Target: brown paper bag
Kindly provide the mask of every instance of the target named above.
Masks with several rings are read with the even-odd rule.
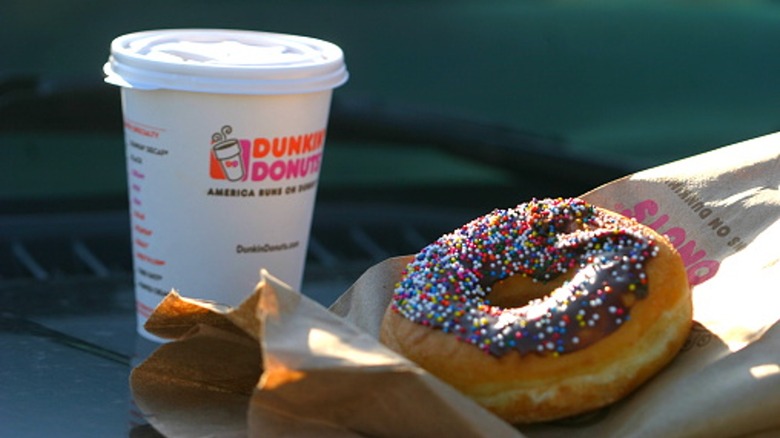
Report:
[[[136,402],[156,428],[169,436],[368,436],[691,437],[778,436],[780,430],[780,249],[780,135],[776,133],[628,176],[587,193],[583,198],[598,205],[623,212],[669,236],[684,258],[694,296],[694,327],[684,349],[666,369],[626,399],[593,413],[551,423],[513,428],[376,341],[379,323],[407,257],[392,258],[368,270],[332,307],[325,309],[264,273],[255,294],[237,309],[226,309],[172,295],[162,303],[147,327],[153,333],[178,339],[161,347],[132,373],[131,382]]]
[[[465,436],[518,436],[516,431],[449,387],[383,346],[373,337],[287,286],[263,271],[255,294],[236,310],[220,308],[211,304],[183,298],[176,293],[170,294],[159,306],[146,328],[159,336],[172,333],[178,340],[160,347],[150,358],[134,369],[131,378],[136,405],[148,416],[150,423],[167,436]],[[256,315],[248,311],[253,305],[257,311]]]

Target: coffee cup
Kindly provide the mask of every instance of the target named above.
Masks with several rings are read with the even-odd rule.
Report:
[[[107,82],[121,87],[124,126],[138,330],[144,336],[151,337],[142,327],[153,309],[171,291],[234,306],[252,293],[263,269],[300,291],[333,89],[345,83],[348,77],[341,49],[332,43],[308,37],[252,31],[213,29],[168,29],[133,33],[118,37],[111,43],[111,55],[104,67]]]

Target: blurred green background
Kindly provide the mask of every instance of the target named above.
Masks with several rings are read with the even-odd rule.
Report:
[[[291,0],[283,1],[103,0],[5,0],[0,8],[0,78],[31,74],[44,79],[67,78],[102,85],[102,66],[108,57],[110,40],[122,34],[147,29],[179,27],[222,27],[302,34],[332,41],[343,48],[351,78],[335,95],[344,99],[363,99],[563,138],[570,152],[606,156],[643,168],[780,130],[780,3],[771,1],[543,1],[496,0],[480,1],[421,1]],[[118,193],[124,191],[124,158],[119,119],[116,133],[80,132],[63,137],[59,133],[18,130],[0,131],[0,199]],[[508,183],[506,172],[434,149],[346,141],[329,143],[322,175],[323,190],[359,185],[399,185]],[[14,96],[6,91],[0,98],[0,107]],[[84,111],[85,121],[94,115]]]

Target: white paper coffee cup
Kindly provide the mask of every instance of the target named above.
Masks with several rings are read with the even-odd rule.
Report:
[[[132,33],[113,40],[110,59],[104,67],[107,82],[121,87],[125,134],[138,331],[149,337],[142,327],[152,310],[172,288],[188,296],[212,300],[229,305],[237,305],[255,289],[261,267],[300,291],[333,88],[344,84],[348,77],[341,50],[331,43],[306,37],[249,31],[209,29],[177,29]]]

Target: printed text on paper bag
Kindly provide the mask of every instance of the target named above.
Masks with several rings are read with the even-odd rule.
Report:
[[[720,264],[719,260],[709,258],[706,250],[699,247],[697,242],[693,239],[688,238],[689,233],[685,228],[668,223],[671,216],[664,212],[658,202],[653,199],[646,199],[638,202],[633,206],[628,207],[620,203],[614,205],[614,209],[626,216],[632,217],[660,233],[666,235],[680,254],[686,267],[689,281],[691,285],[697,285],[713,277],[719,269]],[[744,239],[733,235],[731,226],[718,216],[715,210],[705,206],[705,202],[680,182],[668,182],[667,186],[679,197],[702,222],[702,226],[724,240],[724,244],[735,252],[745,248],[747,244]]]

